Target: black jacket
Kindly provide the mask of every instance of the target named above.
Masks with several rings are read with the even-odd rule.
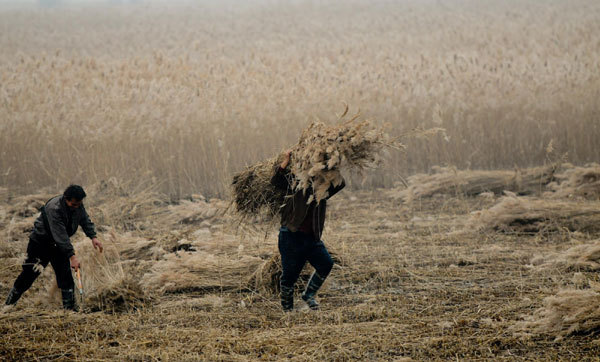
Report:
[[[73,248],[69,238],[76,232],[80,225],[87,237],[92,238],[96,236],[95,228],[86,211],[83,204],[78,208],[73,210],[67,206],[63,196],[59,195],[49,200],[41,210],[40,216],[35,220],[33,229],[29,237],[37,242],[54,242],[62,253],[69,257],[75,254]]]
[[[288,169],[281,169],[278,165],[277,169],[270,182],[277,188],[286,192],[288,196],[281,211],[281,226],[286,226],[291,232],[296,232],[306,217],[309,213],[310,208],[315,208],[312,214],[313,235],[316,239],[320,240],[324,227],[326,212],[326,199],[322,200],[318,203],[314,200],[310,204],[306,204],[313,190],[309,188],[306,192],[298,191],[293,193],[291,182],[293,181],[293,175]],[[327,199],[334,195],[345,187],[345,180],[335,188],[332,184],[328,190],[328,194]]]

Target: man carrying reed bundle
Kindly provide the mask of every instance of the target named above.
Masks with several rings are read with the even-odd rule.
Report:
[[[281,210],[281,227],[279,233],[278,247],[281,256],[282,270],[280,285],[281,305],[285,311],[291,311],[293,307],[293,298],[294,286],[307,260],[315,269],[301,297],[312,310],[319,310],[319,305],[315,299],[316,294],[332,269],[333,261],[321,238],[326,214],[326,200],[344,188],[345,184],[343,180],[337,186],[331,185],[328,190],[328,196],[320,201],[314,199],[312,189],[294,191],[294,175],[287,169],[290,161],[291,151],[287,151],[282,162],[271,179],[271,183],[278,189],[290,195]]]
[[[25,291],[27,291],[46,266],[50,262],[55,273],[58,286],[62,292],[62,300],[64,309],[71,310],[77,310],[74,293],[74,280],[70,269],[78,270],[80,265],[69,238],[77,231],[78,226],[81,226],[86,236],[90,238],[94,247],[102,253],[103,247],[101,243],[97,238],[94,225],[91,221],[82,203],[87,194],[80,185],[70,185],[63,194],[52,198],[42,207],[40,216],[35,220],[33,229],[30,235],[26,259],[22,266],[22,271],[16,280],[13,287],[10,291],[6,301],[7,306],[14,305]]]
[[[281,223],[278,243],[282,265],[282,275],[280,280],[281,302],[285,311],[293,309],[293,287],[307,260],[317,269],[312,276],[302,297],[312,309],[319,309],[314,297],[332,268],[333,263],[328,251],[321,240],[326,212],[326,200],[345,187],[345,181],[341,174],[342,170],[362,170],[375,167],[380,163],[382,150],[388,147],[401,149],[405,147],[396,140],[392,140],[384,131],[382,127],[378,127],[369,121],[358,121],[358,115],[347,121],[342,121],[348,110],[347,107],[337,124],[328,125],[321,122],[313,122],[303,131],[298,143],[287,152],[277,157],[257,163],[234,175],[232,182],[233,201],[242,221],[247,220],[254,221],[259,220],[268,222],[279,216]]]

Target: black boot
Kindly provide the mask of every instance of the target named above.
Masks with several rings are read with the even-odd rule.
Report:
[[[13,287],[9,292],[8,296],[5,303],[7,305],[14,305],[20,298],[22,294],[22,293],[19,292]]]
[[[62,289],[62,294],[63,308],[66,310],[78,311],[78,307],[75,300],[74,290],[72,289]]]
[[[325,278],[322,277],[315,271],[312,275],[307,285],[306,289],[302,295],[302,298],[308,305],[312,310],[319,310],[319,305],[314,297],[324,282]]]
[[[281,291],[280,296],[281,294],[281,304],[285,312],[292,311],[293,309],[293,294],[294,288],[292,287],[288,287],[281,285],[280,287]]]

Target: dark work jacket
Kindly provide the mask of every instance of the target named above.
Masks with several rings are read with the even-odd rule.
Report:
[[[96,236],[95,228],[86,211],[83,204],[78,208],[73,210],[66,205],[64,196],[60,195],[49,200],[42,209],[39,217],[35,220],[33,229],[29,238],[42,243],[47,242],[54,242],[62,253],[69,257],[75,254],[71,243],[70,238],[77,230],[80,225],[87,237],[92,238]],[[47,221],[43,220],[46,216]]]
[[[291,195],[293,191],[291,183],[293,179],[293,175],[287,169],[283,170],[277,165],[277,169],[270,182],[277,188],[286,192],[287,197],[281,211],[281,226],[287,227],[291,231],[296,233],[309,212],[310,208],[314,208],[312,215],[313,234],[316,240],[320,240],[324,227],[326,212],[326,200],[341,190],[345,187],[345,181],[336,187],[332,185],[328,190],[328,195],[326,199],[320,201],[318,204],[314,200],[310,204],[306,204],[313,190],[309,188],[305,193],[301,191],[297,191]]]

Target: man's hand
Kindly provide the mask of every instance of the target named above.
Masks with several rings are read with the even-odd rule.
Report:
[[[93,246],[96,249],[101,253],[103,252],[103,246],[101,242],[95,237],[91,239]]]
[[[280,164],[280,168],[283,169],[285,169],[288,165],[290,160],[291,152],[292,152],[291,150],[287,150],[284,154],[284,157],[282,163]]]
[[[79,269],[80,265],[80,263],[77,258],[76,255],[72,255],[70,258],[70,262],[71,268],[73,268],[76,272]]]

